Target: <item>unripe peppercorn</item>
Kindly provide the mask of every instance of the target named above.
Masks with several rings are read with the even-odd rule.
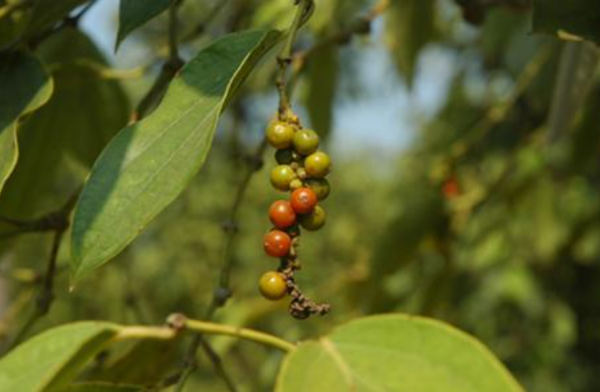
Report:
[[[309,188],[300,188],[292,192],[290,199],[290,204],[294,211],[298,214],[307,214],[311,212],[317,204],[318,200],[317,196],[313,190]]]
[[[284,191],[289,190],[290,186],[290,182],[295,178],[295,174],[293,169],[288,165],[278,165],[272,170],[270,178],[272,184],[274,188]]]
[[[301,188],[303,185],[302,181],[298,179],[295,179],[290,182],[290,188],[291,190],[295,190]]]
[[[266,137],[269,144],[273,147],[279,149],[284,149],[288,148],[292,146],[295,133],[295,128],[291,125],[284,122],[278,121],[274,121],[268,126],[266,133]]]
[[[288,228],[296,223],[296,214],[291,205],[289,201],[283,200],[278,200],[272,204],[269,210],[269,217],[274,226],[281,229]]]
[[[329,172],[331,163],[329,156],[325,153],[321,151],[317,151],[306,158],[304,164],[305,169],[307,173],[310,177],[317,178],[322,178],[326,176]]]
[[[306,186],[307,186],[315,192],[319,200],[323,200],[327,198],[330,192],[330,185],[327,179],[323,178],[317,179],[307,179],[305,182]]]
[[[300,225],[305,229],[310,231],[314,231],[318,230],[323,227],[326,221],[326,212],[321,206],[317,205],[310,214],[302,215],[299,218]]]
[[[294,154],[292,150],[290,149],[278,149],[275,154],[275,158],[278,164],[290,164],[293,162],[294,158]]]
[[[273,230],[265,235],[264,240],[264,247],[265,251],[269,256],[276,257],[283,257],[288,255],[291,247],[291,240],[290,236],[286,233],[280,230]]]
[[[285,277],[280,272],[271,271],[266,273],[260,278],[259,283],[259,290],[262,295],[267,299],[272,300],[277,300],[281,299],[286,296],[287,290],[287,286]]]
[[[303,155],[307,155],[311,154],[316,151],[319,145],[319,137],[315,131],[309,129],[305,129],[296,132],[293,139],[293,144],[296,152]]]

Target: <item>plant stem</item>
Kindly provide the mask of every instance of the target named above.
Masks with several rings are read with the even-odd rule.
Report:
[[[183,60],[179,57],[177,36],[178,26],[178,15],[177,13],[181,0],[171,0],[171,5],[169,9],[168,36],[169,58],[163,65],[159,74],[155,80],[151,88],[141,100],[132,116],[132,122],[136,122],[142,119],[152,112],[160,103],[166,92],[169,85],[172,80],[183,66],[184,64]]]
[[[299,0],[293,20],[288,30],[286,40],[282,49],[277,58],[278,66],[278,73],[276,79],[276,84],[279,95],[279,117],[283,120],[292,116],[290,102],[287,90],[287,69],[292,61],[292,52],[298,30],[301,26],[308,18],[314,4],[312,0]]]
[[[202,334],[212,334],[232,336],[246,340],[253,341],[258,343],[276,348],[285,352],[290,352],[296,349],[296,345],[273,335],[250,329],[220,324],[204,321],[189,319],[180,314],[173,314],[168,319],[168,324],[175,328],[180,328],[190,330]]]
[[[238,390],[233,381],[227,372],[223,365],[223,361],[219,355],[205,338],[201,338],[201,346],[207,356],[213,365],[215,373],[221,378],[226,386],[230,392],[237,392]]]

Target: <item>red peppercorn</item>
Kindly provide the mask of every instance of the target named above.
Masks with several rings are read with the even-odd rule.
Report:
[[[269,217],[274,226],[281,229],[289,227],[296,223],[296,214],[289,201],[283,200],[279,200],[274,202],[271,206],[269,210]]]
[[[276,257],[282,257],[287,256],[289,252],[291,247],[291,240],[290,236],[286,233],[280,230],[273,230],[264,236],[264,247],[265,251],[269,256]]]
[[[308,188],[300,188],[292,192],[290,202],[291,206],[296,213],[301,214],[306,214],[311,212],[317,204],[318,198],[316,194],[312,189]]]

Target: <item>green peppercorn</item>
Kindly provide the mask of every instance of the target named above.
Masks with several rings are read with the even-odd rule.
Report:
[[[303,155],[307,155],[311,154],[316,151],[319,145],[319,137],[315,131],[309,129],[301,130],[296,132],[293,138],[293,144],[295,149],[298,153]]]
[[[290,189],[290,184],[295,178],[295,174],[293,169],[288,165],[278,165],[272,170],[270,178],[272,186],[279,190],[285,191]]]
[[[305,180],[305,184],[315,192],[319,200],[323,200],[327,198],[330,192],[330,185],[327,179],[323,178],[313,178]]]
[[[279,121],[274,121],[268,126],[266,133],[267,140],[272,147],[279,149],[284,149],[288,148],[292,146],[295,133],[295,128],[291,125],[287,123]]]
[[[323,227],[326,221],[326,212],[321,206],[317,205],[309,214],[301,215],[299,217],[299,222],[301,226],[305,229],[309,231],[314,231],[318,230]]]
[[[326,176],[329,172],[331,163],[329,156],[325,153],[321,151],[317,151],[306,158],[304,164],[305,169],[307,173],[310,177],[317,178],[322,178]]]

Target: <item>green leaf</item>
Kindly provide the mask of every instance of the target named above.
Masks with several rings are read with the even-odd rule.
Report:
[[[76,8],[91,0],[37,0],[31,11],[29,22],[25,30],[22,39],[29,39],[44,33],[51,28],[58,22],[62,20],[70,14]]]
[[[600,50],[593,44],[586,42],[568,42],[563,45],[557,79],[554,88],[553,98],[548,117],[548,128],[547,143],[555,143],[564,133],[568,132],[577,114],[582,107],[593,83],[600,58]]]
[[[94,43],[86,34],[75,28],[64,28],[61,32],[48,39],[40,49],[40,56],[52,69],[56,87],[55,97],[50,102],[48,110],[44,112],[47,120],[51,120],[50,116],[54,115],[53,131],[60,129],[65,136],[66,148],[81,162],[90,167],[103,149],[117,132],[126,125],[130,114],[130,104],[122,87],[117,80],[105,78],[98,70],[108,66],[108,62]]]
[[[387,15],[385,29],[385,39],[391,51],[400,72],[409,87],[411,86],[414,78],[416,62],[421,51],[435,36],[435,4],[434,0],[392,0],[390,9]]]
[[[280,392],[381,391],[474,392],[515,392],[523,390],[504,367],[487,348],[474,338],[444,323],[429,319],[404,315],[386,315],[363,318],[349,323],[335,330],[328,336],[315,341],[301,344],[298,349],[287,356],[278,376],[276,391]]]
[[[116,384],[102,383],[92,382],[94,383],[80,383],[71,385],[65,388],[60,390],[60,392],[135,392],[144,390],[144,388],[139,386],[123,385]]]
[[[137,341],[123,355],[116,358],[90,377],[91,379],[99,381],[118,383],[151,385],[159,382],[172,370],[171,365],[177,364],[178,358],[177,345],[178,341],[175,339],[171,341],[144,340]]]
[[[118,333],[118,326],[109,323],[99,322],[80,322],[54,328],[38,335],[15,348],[0,360],[0,390],[25,392],[44,391],[57,389],[66,385],[74,378],[87,361],[100,351]]]
[[[106,61],[94,44],[84,33],[74,28],[66,27],[43,42],[37,53],[53,72],[54,92],[48,103],[30,116],[21,124],[18,136],[20,154],[19,161],[0,198],[0,213],[13,218],[29,219],[42,213],[41,208],[58,208],[73,190],[67,187],[57,187],[57,177],[65,175],[64,156],[71,154],[87,167],[91,167],[96,158],[109,141],[127,122],[129,115],[129,102],[118,81],[104,79],[91,65],[105,65]]]
[[[219,116],[232,95],[259,60],[276,42],[279,34],[274,32],[252,31],[229,35],[217,41],[204,50],[183,69],[181,73],[172,83],[162,103],[151,115],[140,122],[127,127],[116,136],[103,152],[94,167],[76,207],[72,235],[72,255],[71,272],[73,280],[94,270],[116,255],[130,243],[148,223],[177,197],[201,168],[210,149]]]
[[[19,52],[8,54],[0,54],[0,192],[16,164],[18,157],[18,149],[16,133],[19,118],[43,105],[50,97],[52,93],[52,81],[46,73],[41,64],[36,58],[28,54]]]
[[[339,71],[339,49],[334,45],[327,45],[314,53],[311,57],[308,69],[308,91],[306,99],[306,104],[310,117],[312,126],[322,137],[326,138],[332,128],[333,109]]]
[[[115,44],[115,51],[117,51],[121,43],[129,34],[169,8],[171,0],[120,0],[119,21],[119,27]]]
[[[567,1],[559,0],[534,0],[533,21],[533,32],[554,34],[563,39],[574,40],[586,39],[600,44],[600,3],[596,0],[571,0]]]

